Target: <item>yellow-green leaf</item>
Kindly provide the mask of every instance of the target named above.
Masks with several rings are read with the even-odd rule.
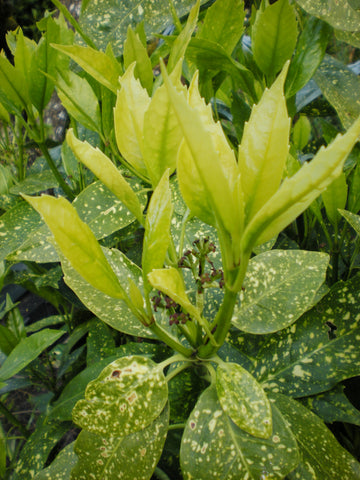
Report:
[[[251,221],[244,233],[241,246],[243,251],[250,251],[254,246],[265,242],[277,234],[299,215],[341,174],[344,163],[348,155],[351,151],[360,134],[360,117],[353,125],[346,134],[337,136],[335,140],[325,149],[321,148],[317,155],[309,164],[305,164],[297,173],[290,178],[286,178],[279,189],[260,210]]]
[[[139,35],[133,31],[130,25],[128,28],[126,41],[124,43],[124,66],[126,70],[133,62],[136,62],[135,75],[140,81],[142,85],[147,91],[149,95],[151,95],[153,84],[153,74],[151,62],[146,49],[140,39]]]
[[[246,223],[248,223],[255,214],[278,189],[282,178],[289,147],[290,120],[288,116],[285,97],[283,92],[284,82],[287,74],[289,62],[288,62],[270,89],[265,91],[258,105],[253,107],[249,121],[245,126],[242,140],[239,150],[239,169],[241,173],[242,187],[244,194]]]
[[[78,160],[88,167],[120,200],[138,220],[142,225],[144,221],[141,204],[137,196],[120,172],[106,155],[97,148],[92,147],[88,142],[82,142],[75,137],[72,128],[67,133],[66,140]]]
[[[148,173],[143,158],[143,135],[144,115],[149,106],[151,100],[146,91],[141,85],[138,79],[137,81],[134,75],[135,63],[132,63],[120,79],[121,89],[118,93],[117,99],[114,111],[114,116],[115,134],[118,147],[121,154],[130,165],[144,178],[148,178]]]
[[[346,177],[344,173],[343,173],[332,182],[322,194],[322,197],[325,207],[328,218],[334,226],[337,224],[340,218],[340,213],[339,215],[338,209],[344,209],[346,205],[348,189],[346,181]]]
[[[64,256],[68,259],[75,270],[89,283],[94,287],[104,293],[112,297],[119,298],[124,298],[126,295],[116,276],[105,257],[94,235],[90,229],[79,217],[76,211],[69,202],[62,197],[57,198],[46,195],[39,197],[31,197],[23,195],[24,197],[41,215],[53,234],[56,242]]]

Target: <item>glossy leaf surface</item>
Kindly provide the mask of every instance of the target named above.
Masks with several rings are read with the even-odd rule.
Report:
[[[360,216],[358,215],[356,215],[348,211],[344,210],[340,210],[340,213],[354,229],[359,236],[360,234]]]
[[[97,379],[89,383],[85,392],[85,400],[80,400],[75,406],[72,413],[74,422],[87,431],[109,438],[110,437],[125,436],[143,429],[158,417],[164,408],[167,401],[167,383],[161,369],[149,358],[138,356],[130,356],[115,360],[103,370]]]
[[[294,175],[289,179],[285,179],[279,189],[255,216],[248,226],[242,239],[242,245],[244,250],[252,249],[254,245],[263,243],[271,239],[308,207],[319,194],[336,178],[341,174],[345,160],[356,142],[360,132],[360,117],[344,136],[338,136],[326,149],[322,148],[311,162],[305,165]]]
[[[255,214],[278,189],[282,178],[289,147],[290,120],[287,111],[285,98],[283,92],[284,83],[288,68],[287,64],[270,89],[265,91],[258,105],[253,107],[249,121],[245,126],[241,144],[239,148],[239,154],[238,163],[241,176],[242,189],[244,194],[246,224]]]
[[[352,8],[349,1],[345,0],[296,0],[299,5],[307,12],[327,22],[335,28],[347,31],[360,31],[360,12],[359,12]]]
[[[291,480],[321,480],[325,478],[336,480],[355,480],[360,478],[360,464],[337,442],[335,438],[319,417],[318,417],[296,401],[282,395],[272,395],[275,400],[275,404],[279,409],[295,436],[301,453],[302,459],[298,467],[287,476]]]
[[[237,426],[251,435],[257,437],[266,439],[270,437],[272,433],[272,414],[270,404],[264,391],[251,374],[238,364],[228,362],[219,365],[216,371],[216,386],[218,398],[223,410]]]
[[[75,466],[77,461],[77,457],[73,450],[74,446],[74,441],[72,443],[66,446],[58,455],[51,465],[45,469],[40,471],[34,478],[34,480],[65,480],[70,478],[71,469]]]
[[[181,468],[185,479],[207,480],[210,478],[214,480],[257,480],[264,474],[275,479],[281,479],[297,466],[299,458],[295,439],[276,408],[272,407],[272,412],[274,425],[272,437],[268,439],[260,439],[248,434],[235,425],[224,412],[217,398],[215,386],[207,388],[200,397],[188,420],[183,435],[180,453]]]
[[[271,5],[269,3],[264,10],[258,10],[252,32],[253,52],[255,61],[262,71],[264,73],[269,76],[273,76],[278,73],[284,64],[291,56],[295,48],[297,37],[297,25],[295,11],[293,6],[289,4],[289,0],[279,0]]]
[[[312,307],[318,290],[324,282],[329,261],[328,255],[323,253],[297,250],[272,250],[256,256],[250,261],[244,283],[244,289],[240,294],[241,304],[235,310],[232,322],[240,330],[256,334],[272,333],[287,327],[293,323],[307,310]]]
[[[84,430],[80,434],[75,443],[74,449],[79,458],[79,462],[73,470],[70,479],[75,480],[88,480],[92,474],[103,480],[116,480],[120,478],[124,480],[149,480],[160,457],[166,437],[168,426],[169,410],[166,406],[162,413],[151,423],[145,428],[126,436],[119,436],[123,432],[118,431],[118,436],[102,437]]]

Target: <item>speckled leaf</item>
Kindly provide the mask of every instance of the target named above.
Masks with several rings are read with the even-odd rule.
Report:
[[[97,379],[89,383],[85,392],[85,400],[80,400],[75,406],[72,413],[74,422],[87,431],[106,437],[125,436],[143,429],[159,416],[167,401],[168,394],[167,383],[161,368],[149,358],[138,356],[129,356],[115,360],[103,370]]]
[[[74,268],[79,272],[81,276],[95,288],[106,294],[118,298],[124,298],[125,294],[123,289],[105,257],[98,243],[90,229],[80,218],[72,205],[62,197],[55,198],[47,195],[39,197],[26,197],[27,200],[43,217],[53,234],[56,242],[63,254],[71,263]]]
[[[169,410],[166,406],[162,413],[151,423],[146,428],[126,436],[114,436],[105,438],[90,432],[82,431],[75,443],[75,451],[79,458],[79,462],[73,470],[71,476],[71,480],[89,480],[93,474],[95,478],[106,480],[116,480],[120,478],[124,480],[150,480],[162,452],[168,428],[169,416]]]
[[[135,63],[132,63],[120,79],[121,89],[117,96],[117,99],[114,111],[114,119],[115,133],[117,145],[121,154],[139,175],[146,179],[148,178],[148,173],[143,158],[143,137],[144,115],[149,106],[151,100],[146,90],[141,86],[140,81],[135,79],[134,73]]]
[[[143,326],[131,311],[125,302],[111,297],[101,292],[93,287],[80,276],[71,266],[68,261],[62,258],[62,266],[65,277],[64,279],[68,286],[72,289],[87,308],[103,321],[115,329],[130,335],[145,337],[154,337],[149,329]],[[142,281],[141,270],[134,264],[123,254],[117,250],[106,250],[104,247],[103,251],[113,270],[129,296],[129,285],[128,278],[131,277],[137,286],[142,286]]]
[[[296,0],[299,5],[310,14],[320,18],[339,30],[352,31],[356,31],[360,30],[360,12],[358,12],[352,8],[347,0]]]
[[[219,365],[216,371],[216,386],[218,398],[224,411],[239,428],[256,437],[267,439],[272,435],[272,416],[270,403],[264,391],[260,385],[249,372],[239,365],[235,363],[224,363]]]
[[[332,390],[316,395],[299,399],[301,403],[312,411],[327,423],[340,422],[345,422],[360,426],[360,411],[354,407],[345,394],[343,385],[337,384]]]
[[[0,369],[0,379],[3,381],[8,379],[20,371],[35,359],[47,348],[62,336],[65,334],[65,331],[54,330],[50,329],[46,329],[22,339],[11,352],[2,365]]]
[[[329,390],[342,380],[358,375],[360,368],[360,352],[358,346],[360,338],[360,278],[358,274],[346,283],[340,282],[334,286],[331,290],[313,309],[306,313],[293,325],[267,339],[256,354],[257,360],[255,369],[252,373],[262,384],[264,388],[296,397],[300,397],[317,394]]]
[[[46,191],[46,190],[54,188],[58,188],[59,185],[53,173],[49,170],[45,170],[45,171],[32,174],[26,177],[23,181],[12,187],[11,186],[10,193],[13,194],[18,194],[23,193],[28,194],[32,194]]]
[[[330,183],[342,173],[343,166],[347,157],[357,140],[360,133],[360,117],[343,136],[339,136],[325,149],[321,148],[312,161],[304,166],[290,178],[285,179],[278,190],[255,216],[247,227],[241,241],[243,250],[251,251],[254,246],[265,242],[276,235],[309,206]]]
[[[119,87],[118,77],[123,73],[122,70],[121,64],[117,62],[114,58],[102,52],[95,50],[90,47],[85,47],[74,45],[60,45],[52,44],[51,46],[56,49],[69,56],[73,60],[77,62],[82,68],[100,83],[116,94]]]
[[[75,466],[78,458],[74,452],[74,442],[65,447],[57,456],[50,466],[45,469],[40,471],[34,478],[34,480],[69,480],[70,478],[71,469]]]
[[[354,229],[359,236],[360,234],[360,216],[358,215],[356,215],[348,211],[344,210],[339,210],[340,213]]]
[[[313,17],[309,17],[301,34],[298,40],[295,53],[291,61],[285,85],[285,93],[287,98],[291,97],[307,84],[323,59],[331,32],[331,28],[325,23],[318,19]]]
[[[269,76],[273,76],[278,73],[286,61],[290,59],[295,47],[297,39],[297,24],[294,6],[289,4],[289,0],[279,0],[272,5],[268,4],[265,9],[258,9],[252,31],[253,52],[255,61],[262,71],[264,73]]]
[[[328,255],[323,253],[297,250],[272,250],[256,256],[250,262],[244,282],[244,289],[240,294],[241,305],[236,308],[232,321],[234,325],[241,330],[251,333],[259,334],[275,332],[291,325],[307,310],[312,307],[318,290],[324,282],[329,261]]]
[[[90,130],[97,132],[101,132],[101,117],[99,103],[97,98],[92,88],[86,79],[81,77],[69,70],[58,75],[56,81],[56,86],[58,95],[63,105],[69,114],[76,120],[85,127]]]
[[[143,246],[142,264],[144,281],[147,286],[151,289],[148,283],[147,276],[153,269],[162,268],[164,264],[166,253],[171,241],[170,232],[170,226],[173,209],[171,201],[171,194],[169,186],[168,169],[158,184],[152,195],[146,217],[144,241]]]
[[[158,0],[155,2],[151,0],[139,0],[134,4],[133,0],[103,0],[99,1],[88,2],[80,17],[80,24],[85,33],[94,40],[98,47],[103,50],[110,41],[112,45],[116,56],[120,55],[123,50],[123,44],[125,40],[128,26],[137,27],[135,26],[144,20],[145,31],[147,36],[162,32],[165,28],[173,23],[172,13],[167,0]],[[173,4],[178,16],[181,17],[188,13],[190,8],[194,4],[194,0],[173,0]],[[202,4],[207,0],[201,0]]]
[[[213,385],[207,389],[201,396],[189,418],[183,435],[180,453],[181,467],[185,480],[209,480],[258,480],[262,475],[275,479],[282,479],[288,473],[295,468],[299,461],[299,457],[295,438],[276,408],[272,406],[273,422],[273,433],[270,439],[260,439],[248,434],[235,425],[223,411],[217,398],[216,389]]]
[[[21,246],[25,239],[30,237],[43,223],[43,222],[39,214],[26,202],[18,202],[14,207],[9,210],[0,217],[0,237],[1,241],[0,246],[0,261],[3,260],[11,253]]]
[[[343,125],[346,129],[350,127],[360,114],[360,78],[344,64],[338,60],[328,55],[326,55],[323,61],[314,75],[314,79],[325,97],[336,110]]]
[[[138,220],[140,223],[144,223],[142,212],[142,208],[139,199],[133,190],[111,160],[102,152],[97,148],[92,147],[88,142],[82,142],[75,137],[72,129],[67,131],[66,139],[68,144],[79,161],[88,167],[117,197]]]
[[[298,467],[288,475],[289,480],[321,480],[325,479],[338,480],[356,480],[360,478],[360,464],[338,443],[333,435],[320,418],[296,401],[283,395],[278,394],[273,396],[276,405],[294,434],[300,450],[302,459]]]
[[[332,182],[322,194],[322,200],[323,200],[327,216],[333,225],[336,225],[339,221],[340,217],[338,209],[342,209],[346,206],[348,190],[345,173],[342,173],[339,177]]]
[[[126,40],[124,44],[124,68],[126,69],[134,62],[136,62],[135,75],[140,81],[142,85],[147,91],[149,95],[151,95],[153,86],[153,74],[151,62],[146,49],[137,33],[129,26]]]
[[[48,241],[52,236],[50,231],[46,224],[44,224],[38,229],[19,246],[12,254],[8,255],[8,260],[16,262],[23,261],[32,261],[40,263],[57,262],[59,261],[59,257],[53,245]]]
[[[98,320],[89,328],[89,332],[86,340],[87,352],[86,362],[88,366],[98,362],[105,358],[115,354],[115,340],[113,335],[110,329],[103,321]]]
[[[244,31],[244,18],[245,14],[244,7],[244,2],[241,0],[217,0],[212,6],[208,8],[204,21],[197,34],[197,38],[206,39],[220,44],[230,56]]]
[[[287,110],[285,97],[283,92],[284,84],[289,64],[287,63],[278,77],[269,90],[265,91],[259,103],[253,107],[249,121],[245,125],[241,144],[239,148],[238,163],[241,176],[242,189],[244,193],[245,211],[245,219],[247,223],[264,204],[278,189],[283,176],[283,172],[288,154],[289,146],[290,121]]]
[[[352,32],[339,30],[335,30],[335,35],[336,37],[339,41],[347,43],[358,48],[360,48],[360,32]]]
[[[33,479],[36,473],[41,471],[50,453],[68,429],[68,425],[49,421],[45,418],[42,423],[39,420],[34,432],[29,438],[21,452],[16,464],[14,471],[14,480],[29,480]],[[56,480],[52,478],[51,480]]]

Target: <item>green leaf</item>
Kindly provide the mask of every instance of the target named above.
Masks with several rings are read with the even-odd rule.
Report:
[[[133,62],[136,62],[135,72],[135,77],[140,80],[141,84],[147,91],[150,97],[153,87],[153,74],[151,62],[146,49],[142,43],[138,34],[134,32],[129,25],[127,32],[127,37],[124,46],[124,66],[126,70]]]
[[[360,426],[360,411],[353,406],[348,399],[344,392],[344,388],[341,384],[337,384],[332,390],[313,396],[303,398],[299,400],[302,404],[311,410],[327,423],[340,422],[345,422]]]
[[[37,198],[25,196],[27,200],[43,217],[53,234],[57,244],[64,255],[85,280],[98,290],[115,298],[124,298],[126,295],[117,278],[106,259],[98,243],[90,229],[79,217],[76,211],[72,205],[62,197],[55,198],[46,195]]]
[[[359,236],[360,234],[360,216],[358,215],[356,215],[348,211],[344,210],[339,210],[340,213],[354,229]]]
[[[160,457],[165,441],[168,428],[169,416],[169,410],[166,406],[162,413],[149,425],[145,428],[126,436],[120,436],[121,431],[117,432],[117,436],[104,437],[82,430],[75,443],[75,451],[79,458],[79,462],[73,470],[71,476],[71,480],[88,480],[93,475],[97,478],[105,480],[116,480],[120,478],[124,480],[150,480]]]
[[[344,128],[348,129],[360,114],[360,81],[359,77],[340,61],[328,55],[327,54],[314,76],[315,80],[325,97],[336,110],[342,123]]]
[[[97,98],[93,90],[87,80],[69,70],[58,74],[56,82],[55,80],[58,95],[63,105],[71,116],[73,116],[77,121],[90,130],[97,132],[101,131],[101,119],[99,103]]]
[[[289,0],[279,0],[271,5],[270,4],[263,10],[258,10],[252,32],[253,52],[256,63],[265,75],[272,77],[279,72],[286,61],[290,59],[295,47],[297,39],[297,24],[295,11],[293,6],[289,4]]]
[[[255,354],[257,358],[255,370],[251,373],[262,383],[263,387],[276,393],[280,392],[295,397],[302,397],[319,393],[329,390],[342,380],[358,375],[360,364],[360,354],[357,343],[360,338],[360,301],[360,276],[358,275],[347,282],[339,282],[331,290],[313,309],[307,312],[293,325],[267,339]]]
[[[49,422],[46,418],[40,418],[37,424],[33,434],[30,436],[21,452],[14,469],[15,475],[13,476],[14,480],[30,480],[34,478],[35,474],[41,471],[50,453],[63,436],[68,431],[68,425],[55,422]]]
[[[175,171],[178,151],[183,135],[176,116],[171,104],[165,85],[161,85],[155,92],[152,98],[149,106],[144,115],[143,146],[143,158],[154,189],[168,167],[171,175]],[[178,63],[171,76],[181,89],[180,80],[182,63]]]
[[[291,61],[285,84],[285,92],[287,99],[296,94],[299,90],[305,86],[312,77],[320,64],[324,56],[329,39],[331,31],[330,27],[325,23],[318,19],[313,17],[309,17],[301,34],[298,40],[295,53]]]
[[[360,13],[353,9],[347,0],[296,0],[299,5],[307,12],[327,22],[335,28],[347,31],[360,31]]]
[[[270,403],[263,389],[249,372],[239,365],[235,363],[222,363],[217,367],[216,374],[216,386],[218,398],[223,410],[231,419],[236,425],[246,432],[256,437],[267,439],[272,435],[272,416]]]
[[[134,28],[141,22],[144,22],[145,31],[147,36],[162,32],[165,28],[173,23],[172,13],[167,0],[159,0],[155,3],[151,0],[140,0],[135,4],[132,2],[124,2],[121,0],[104,0],[99,4],[92,2],[87,2],[81,13],[79,23],[85,33],[95,42],[99,49],[104,50],[110,41],[116,56],[121,55],[129,24]],[[173,0],[174,7],[179,18],[187,14],[194,3],[194,0]],[[201,0],[202,5],[207,0]]]
[[[9,189],[11,193],[17,195],[22,193],[27,194],[32,194],[46,191],[46,190],[60,187],[54,175],[51,170],[45,170],[42,172],[28,175],[25,179]]]
[[[68,286],[72,289],[87,308],[103,321],[115,329],[122,332],[135,336],[151,338],[153,335],[149,329],[143,326],[125,302],[101,292],[86,282],[80,274],[72,267],[68,261],[62,258],[62,267],[65,276],[64,279]],[[123,254],[117,250],[108,250],[103,248],[104,254],[111,267],[126,290],[126,294],[130,296],[129,283],[129,276],[137,286],[142,284],[142,271]]]
[[[87,351],[86,363],[88,366],[92,364],[96,363],[103,359],[115,354],[115,340],[109,327],[101,321],[97,319],[96,323],[92,324],[89,331],[86,341]]]
[[[21,112],[29,102],[29,99],[27,95],[27,90],[23,87],[26,83],[26,81],[22,71],[13,66],[7,59],[5,56],[0,55],[0,100],[2,103],[10,113],[15,113],[20,114]]]
[[[304,115],[300,115],[300,116],[295,125],[293,129],[293,142],[296,149],[302,151],[309,142],[311,135],[311,124],[308,118]],[[292,157],[291,160],[295,165],[296,170],[294,173],[298,170],[296,160],[294,163]],[[290,177],[291,175],[287,175]]]
[[[346,205],[348,189],[346,181],[346,177],[343,172],[339,177],[332,182],[322,194],[322,198],[326,210],[327,216],[333,225],[337,225],[340,218],[339,214],[338,209],[343,209]]]
[[[334,480],[355,480],[360,478],[360,464],[340,445],[321,419],[307,409],[295,400],[279,394],[272,395],[276,404],[295,436],[301,453],[302,459],[298,467],[287,476],[291,480],[321,480],[326,478]]]
[[[2,365],[0,369],[0,380],[3,381],[8,379],[20,371],[35,359],[46,349],[60,338],[66,332],[55,330],[45,329],[41,331],[23,339],[19,342],[11,352]]]
[[[87,431],[104,437],[125,436],[143,429],[149,425],[158,417],[165,406],[168,394],[167,383],[161,368],[149,358],[138,356],[127,356],[114,361],[103,370],[97,379],[89,383],[85,392],[85,400],[79,400],[73,410],[73,421]]]
[[[171,49],[170,54],[167,65],[167,69],[168,73],[171,73],[179,61],[184,58],[186,50],[191,38],[192,34],[196,28],[198,17],[200,5],[200,0],[196,0],[195,4],[192,8],[190,12],[185,26],[176,39],[173,44]]]
[[[185,480],[195,479],[200,480],[236,480],[240,479],[257,480],[266,474],[269,478],[282,478],[295,468],[299,461],[299,457],[295,439],[277,409],[272,405],[273,425],[273,432],[270,439],[259,439],[245,432],[235,425],[224,412],[217,398],[216,390],[213,385],[204,391],[189,418],[184,431],[180,453],[181,467]]]
[[[241,305],[235,309],[232,321],[235,326],[245,332],[257,334],[271,333],[287,327],[293,323],[307,310],[313,306],[318,290],[324,282],[329,261],[328,255],[323,253],[297,250],[272,250],[256,256],[250,261],[244,282],[244,289],[240,294]]]
[[[18,343],[18,341],[16,337],[12,331],[8,328],[2,325],[0,325],[0,351],[6,355],[7,356],[8,356]]]
[[[66,446],[57,456],[50,466],[39,472],[34,478],[34,480],[68,480],[70,476],[71,469],[75,466],[77,461],[77,457],[74,451],[74,441],[72,443]]]
[[[289,145],[290,120],[287,111],[285,98],[283,92],[284,83],[288,68],[287,63],[283,70],[269,90],[265,91],[258,105],[253,107],[249,121],[245,126],[241,144],[239,148],[239,156],[238,161],[245,204],[245,218],[246,224],[278,189],[283,176],[283,172],[288,153]]]
[[[74,45],[60,45],[52,44],[51,47],[60,51],[68,56],[77,63],[82,68],[100,83],[116,94],[119,87],[118,79],[123,72],[120,63],[111,56],[90,47],[85,47]]]
[[[166,170],[152,195],[146,217],[145,230],[142,259],[143,276],[145,284],[151,289],[148,283],[147,276],[153,269],[157,269],[163,267],[167,251],[171,241],[170,230],[171,220],[173,211],[173,207],[171,201],[171,194],[169,185],[168,170]]]
[[[206,15],[204,21],[197,34],[197,38],[209,40],[215,42],[223,47],[227,54],[231,55],[234,49],[239,41],[244,30],[244,19],[245,15],[244,4],[243,0],[217,0],[214,4],[207,9]]]
[[[339,41],[347,43],[358,48],[360,48],[360,32],[350,32],[339,30],[335,30],[335,35],[336,37]]]
[[[339,136],[325,149],[321,148],[315,157],[310,163],[306,164],[293,176],[285,179],[279,189],[253,218],[247,227],[242,238],[242,247],[244,251],[251,250],[254,246],[265,242],[275,236],[310,205],[330,184],[336,178],[342,173],[343,166],[347,157],[357,140],[360,133],[360,117],[344,136]]]
[[[66,139],[77,159],[86,165],[119,199],[138,220],[142,224],[144,221],[142,211],[142,207],[136,194],[119,171],[111,160],[102,152],[97,148],[92,147],[88,142],[82,142],[75,137],[72,129],[67,131]]]

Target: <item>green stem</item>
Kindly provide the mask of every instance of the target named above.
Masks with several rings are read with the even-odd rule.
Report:
[[[31,434],[24,426],[7,408],[1,401],[0,403],[0,411],[11,424],[18,428],[20,432],[24,435],[25,438],[29,438]]]
[[[46,142],[40,142],[42,143],[38,143],[38,145],[42,153],[50,168],[58,182],[60,186],[69,199],[70,200],[74,200],[75,197],[72,191],[68,185],[62,177],[56,166],[54,161],[53,160],[45,143]]]
[[[170,335],[159,325],[154,321],[152,324],[148,325],[152,331],[158,338],[160,340],[167,344],[169,347],[178,352],[187,358],[194,354],[194,350],[186,347],[179,342],[176,338]]]
[[[181,23],[179,19],[174,5],[173,0],[168,0],[169,5],[173,19],[174,24],[178,33],[179,33],[183,30],[182,29]]]

